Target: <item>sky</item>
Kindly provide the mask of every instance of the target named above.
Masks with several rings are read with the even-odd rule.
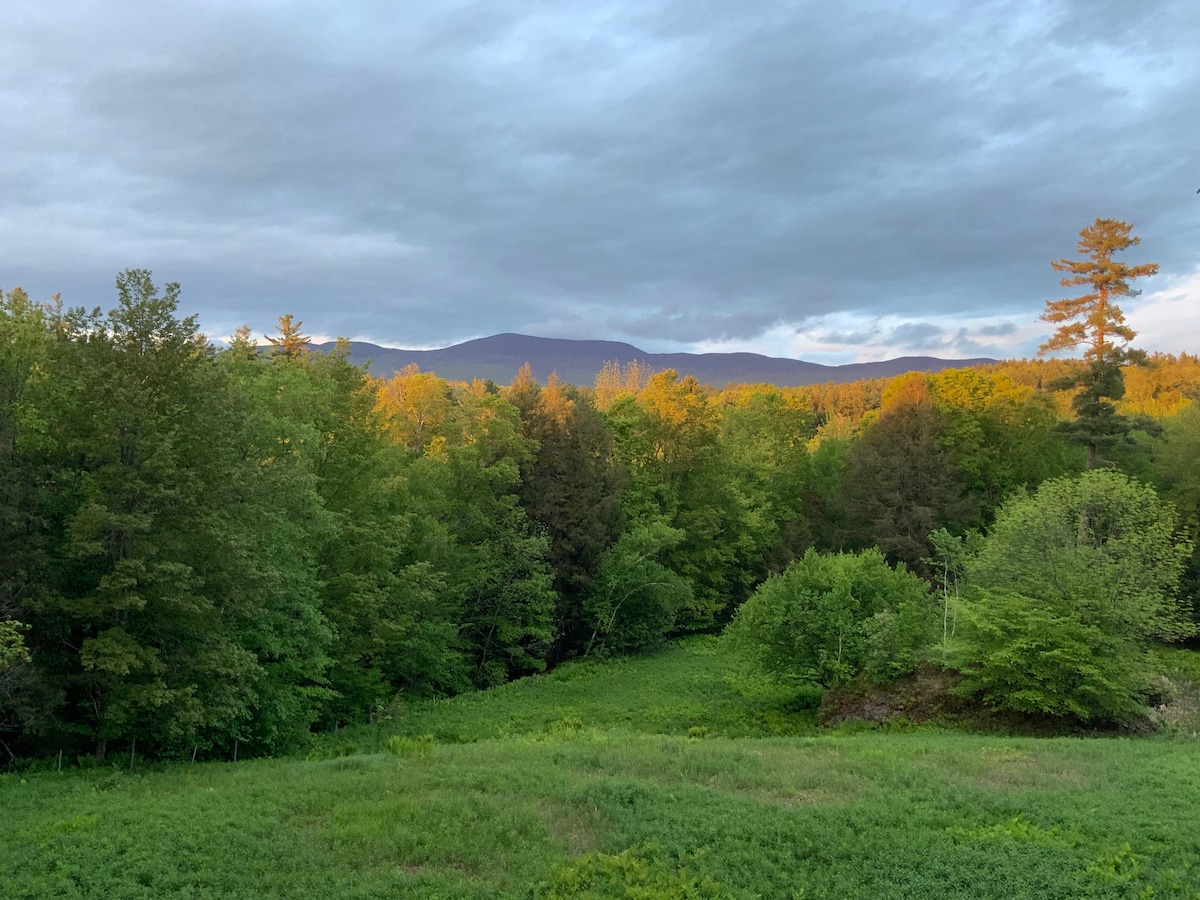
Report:
[[[500,332],[626,341],[650,352],[744,350],[833,364],[910,355],[1026,357],[1051,331],[1039,318],[1046,301],[1066,296],[1049,261],[1075,257],[1079,231],[1099,217],[1130,221],[1142,242],[1122,258],[1162,267],[1123,308],[1145,350],[1200,352],[1200,4],[1195,0],[854,0],[843,3],[718,0],[323,2],[6,0],[0,7],[0,287],[22,286],[39,300],[59,291],[67,305],[112,307],[116,272],[139,267],[182,285],[180,309],[218,339],[245,323],[262,334],[289,312],[315,337],[343,336],[396,347],[432,348]]]

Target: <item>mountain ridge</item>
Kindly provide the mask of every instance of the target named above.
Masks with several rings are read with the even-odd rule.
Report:
[[[698,381],[720,387],[730,383],[768,383],[784,387],[830,382],[844,383],[863,379],[891,377],[911,371],[934,372],[997,362],[991,358],[945,359],[924,356],[831,366],[795,359],[744,352],[718,353],[649,353],[627,343],[603,340],[578,340],[538,337],[505,332],[433,350],[408,350],[355,341],[350,342],[350,361],[368,366],[371,374],[382,378],[411,364],[450,380],[489,379],[498,384],[509,383],[523,364],[528,362],[536,380],[544,383],[554,371],[563,382],[590,387],[605,363],[615,360],[623,364],[636,360],[657,372],[673,368],[682,376],[693,375]],[[333,342],[314,344],[314,349],[327,351],[335,347]]]

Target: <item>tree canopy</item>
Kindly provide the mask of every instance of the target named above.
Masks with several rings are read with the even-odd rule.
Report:
[[[1109,469],[1096,469],[1077,477],[1050,479],[1031,494],[1018,494],[1001,508],[979,554],[967,567],[968,590],[961,627],[960,665],[967,676],[966,688],[998,707],[1084,719],[1116,719],[1138,711],[1146,695],[1150,670],[1149,649],[1153,640],[1179,640],[1195,632],[1186,604],[1176,595],[1180,576],[1193,546],[1178,533],[1175,510],[1159,500],[1153,488]]]

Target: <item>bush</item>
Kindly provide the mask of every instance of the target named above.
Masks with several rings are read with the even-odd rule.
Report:
[[[888,680],[913,670],[935,638],[937,610],[926,583],[903,568],[890,569],[879,550],[871,549],[858,554],[822,555],[810,549],[802,559],[792,563],[783,574],[768,579],[740,609],[726,633],[766,675],[797,683],[813,683],[831,687],[864,672],[878,679]]]
[[[1019,494],[1002,507],[979,555],[967,568],[967,590],[955,658],[966,677],[962,688],[997,707],[1083,720],[1116,720],[1143,711],[1153,669],[1152,641],[1185,638],[1194,628],[1176,599],[1175,590],[1191,545],[1177,538],[1175,510],[1159,501],[1153,489],[1112,470],[1093,470],[1079,477],[1048,480],[1033,495]]]

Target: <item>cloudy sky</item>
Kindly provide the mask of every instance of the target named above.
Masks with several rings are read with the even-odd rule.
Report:
[[[717,0],[324,2],[4,0],[0,8],[0,284],[79,305],[112,305],[115,272],[137,266],[183,286],[182,307],[217,337],[245,322],[262,332],[287,311],[318,336],[342,335],[392,346],[432,347],[499,332],[629,341],[647,350],[748,350],[833,363],[924,353],[944,356],[1029,356],[1049,328],[1037,320],[1045,301],[1066,295],[1048,261],[1074,255],[1079,229],[1100,217],[1131,221],[1143,241],[1126,259],[1159,262],[1162,271],[1123,307],[1147,349],[1200,351],[1200,2],[1189,0],[855,0],[844,3]]]

